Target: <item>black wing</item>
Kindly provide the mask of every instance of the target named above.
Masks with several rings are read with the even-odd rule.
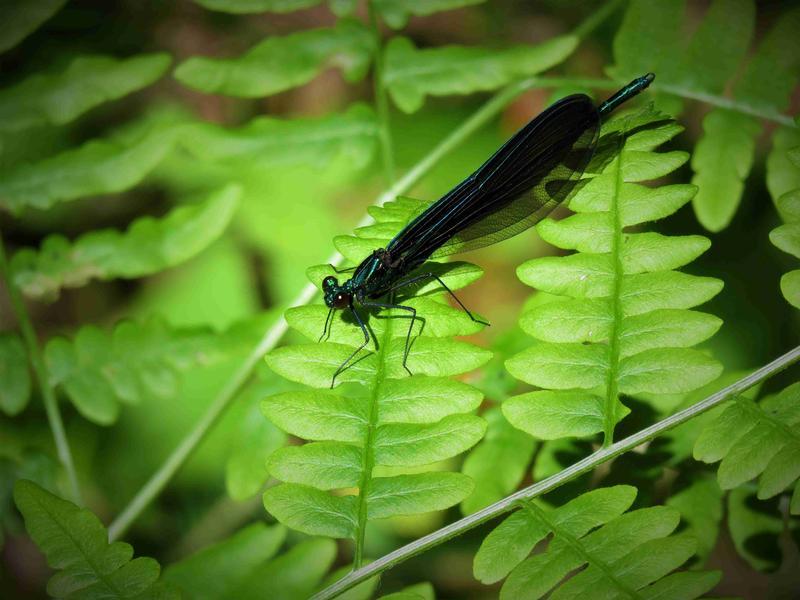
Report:
[[[474,173],[439,200],[428,207],[405,227],[387,246],[393,260],[401,259],[408,268],[413,268],[431,257],[438,257],[483,247],[514,236],[538,222],[573,191],[590,160],[597,142],[600,120],[598,110],[588,96],[579,94],[564,98],[540,114],[520,130]]]

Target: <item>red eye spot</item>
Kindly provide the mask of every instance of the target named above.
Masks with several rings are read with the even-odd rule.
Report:
[[[351,297],[350,294],[344,293],[338,293],[333,300],[333,307],[339,309],[347,308],[350,304]]]

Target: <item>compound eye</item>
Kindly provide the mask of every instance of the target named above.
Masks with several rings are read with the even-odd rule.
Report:
[[[336,286],[338,283],[335,277],[331,276],[326,276],[323,280],[322,285],[323,289],[329,289]]]
[[[333,307],[339,309],[345,308],[349,306],[351,297],[350,294],[344,293],[339,293],[334,296],[333,302]]]

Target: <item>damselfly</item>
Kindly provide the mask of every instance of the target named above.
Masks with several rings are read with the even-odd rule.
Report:
[[[378,300],[402,288],[435,279],[472,320],[478,321],[438,276],[423,267],[427,260],[487,246],[520,233],[540,221],[574,191],[596,148],[601,123],[614,109],[649,86],[655,76],[650,73],[634,80],[597,107],[586,94],[574,94],[559,100],[524,126],[471,175],[437,201],[426,207],[382,249],[377,249],[354,269],[350,279],[341,284],[332,276],[325,277],[322,283],[325,302],[329,309],[322,338],[328,330],[335,309],[348,309],[364,334],[364,342],[341,364],[332,377],[331,388],[338,376],[370,341],[370,335],[356,307],[367,309],[400,309],[408,312],[411,318],[405,344],[403,365],[410,374],[406,365],[416,313],[413,307]]]

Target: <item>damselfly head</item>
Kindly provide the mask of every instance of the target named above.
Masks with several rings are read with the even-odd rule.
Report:
[[[351,302],[351,294],[343,290],[334,276],[328,276],[323,279],[322,286],[325,304],[330,308],[342,309],[348,307]]]

